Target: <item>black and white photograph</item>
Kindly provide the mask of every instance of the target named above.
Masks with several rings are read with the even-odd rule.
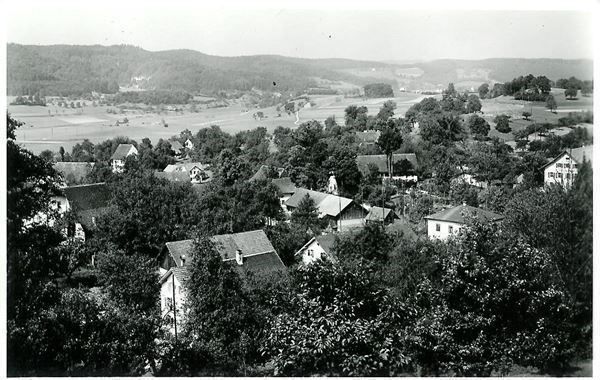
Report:
[[[4,48],[0,55],[6,142],[2,144],[2,212],[0,276],[0,377],[591,377],[600,372],[594,368],[594,268],[594,127],[594,63],[600,5],[596,0],[479,2],[405,1],[133,1],[0,1]]]

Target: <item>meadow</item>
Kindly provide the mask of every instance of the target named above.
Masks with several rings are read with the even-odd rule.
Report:
[[[204,109],[198,112],[179,112],[147,113],[140,111],[129,111],[124,114],[112,114],[105,112],[109,107],[88,105],[78,110],[68,109],[52,106],[9,106],[8,111],[14,118],[25,123],[17,132],[17,141],[23,146],[35,153],[48,149],[56,151],[62,146],[68,151],[77,143],[87,139],[95,143],[118,136],[126,136],[138,141],[147,136],[154,144],[161,138],[165,139],[178,134],[185,129],[195,132],[202,128],[218,125],[226,132],[234,134],[240,131],[253,129],[257,127],[265,127],[270,133],[278,126],[294,128],[303,122],[314,120],[323,121],[330,116],[334,116],[339,123],[344,123],[344,109],[349,105],[366,105],[373,116],[389,98],[378,99],[348,98],[341,96],[322,95],[309,97],[315,106],[302,108],[297,115],[277,112],[275,107],[252,109],[246,112],[241,104],[235,102],[228,107]],[[412,93],[400,93],[393,99],[397,104],[396,116],[402,116],[410,106],[421,100],[423,96]],[[253,113],[262,111],[265,117],[261,120],[253,119]],[[129,123],[116,126],[116,121],[128,118]]]
[[[234,134],[240,131],[264,127],[271,133],[277,126],[294,128],[303,122],[314,120],[323,121],[330,116],[334,116],[339,123],[343,123],[345,108],[350,105],[367,106],[370,115],[375,115],[386,100],[393,100],[397,105],[395,117],[403,116],[408,108],[428,96],[407,92],[399,92],[395,98],[368,99],[338,95],[314,95],[309,97],[314,106],[302,108],[297,115],[276,111],[275,107],[246,110],[239,102],[233,102],[229,107],[203,109],[198,112],[180,112],[146,113],[142,111],[129,111],[124,114],[115,114],[107,113],[107,107],[87,105],[81,109],[66,109],[54,106],[8,106],[8,110],[12,117],[26,124],[17,130],[17,142],[37,154],[46,148],[56,152],[62,145],[68,151],[77,143],[87,139],[95,143],[118,136],[125,136],[140,141],[146,136],[155,144],[160,138],[167,139],[187,129],[193,132],[212,125],[219,125],[223,131]],[[557,113],[548,112],[543,102],[529,102],[516,100],[503,96],[493,99],[482,99],[482,114],[492,127],[489,135],[499,137],[507,141],[515,140],[512,133],[503,134],[495,130],[493,120],[497,114],[506,114],[511,116],[511,127],[513,131],[519,130],[534,122],[541,123],[545,122],[554,123],[568,112],[575,112],[592,109],[592,98],[580,97],[575,100],[566,100],[562,89],[553,89],[553,94],[558,104]],[[253,114],[261,110],[266,118],[259,120],[253,118]],[[529,121],[523,120],[522,114],[525,110],[533,113]],[[117,120],[128,119],[129,123],[116,126]]]

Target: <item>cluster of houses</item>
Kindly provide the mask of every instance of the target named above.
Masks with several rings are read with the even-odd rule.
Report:
[[[298,187],[294,184],[284,169],[262,165],[249,181],[269,179],[278,188],[281,208],[289,215],[295,210],[306,197],[312,199],[320,219],[324,220],[327,227],[324,234],[314,236],[295,253],[299,265],[308,265],[318,260],[339,260],[333,249],[337,233],[363,227],[370,223],[381,223],[387,226],[403,223],[402,217],[391,208],[360,204],[354,200],[338,195],[337,183],[334,174],[330,176],[326,192]],[[224,262],[230,263],[241,276],[243,280],[252,275],[284,276],[286,272],[284,264],[263,230],[212,236],[210,239]],[[165,243],[159,259],[161,309],[165,319],[185,320],[184,309],[187,284],[190,278],[190,264],[194,261],[195,240],[182,240]],[[105,182],[63,187],[62,194],[53,199],[59,213],[64,214],[70,211],[76,215],[75,222],[69,229],[69,236],[85,240],[85,234],[96,227],[96,218],[109,206],[110,192]],[[459,233],[471,217],[491,224],[502,220],[503,216],[489,211],[463,204],[426,216],[428,238],[445,240]],[[585,160],[592,162],[592,146],[566,150],[543,167],[544,183],[571,186],[581,163]],[[357,165],[363,173],[372,172],[375,168],[382,178],[392,178],[407,181],[418,181],[415,172],[417,161],[415,154],[393,154],[394,167],[400,167],[399,172],[389,173],[386,155],[357,156]],[[177,182],[189,181],[195,184],[199,184],[210,180],[212,174],[208,166],[198,162],[181,162],[168,166],[156,176]],[[62,174],[76,180],[83,180],[94,165],[89,163],[56,163],[55,168]],[[128,156],[139,154],[132,144],[120,144],[111,158],[112,169],[116,172],[124,171],[124,163]]]

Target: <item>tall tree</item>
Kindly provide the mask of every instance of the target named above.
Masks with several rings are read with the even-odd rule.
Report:
[[[376,143],[379,148],[383,151],[387,158],[388,172],[391,178],[393,175],[393,153],[402,146],[403,138],[401,131],[393,122],[388,122],[386,126],[382,130],[377,142]]]

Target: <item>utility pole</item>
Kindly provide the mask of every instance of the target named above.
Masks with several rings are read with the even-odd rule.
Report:
[[[177,321],[176,310],[177,312],[175,294],[176,296],[175,289],[175,276],[173,271],[172,273],[172,283],[173,303],[173,307],[174,323],[175,343],[176,348],[177,346],[178,341],[177,330]]]

